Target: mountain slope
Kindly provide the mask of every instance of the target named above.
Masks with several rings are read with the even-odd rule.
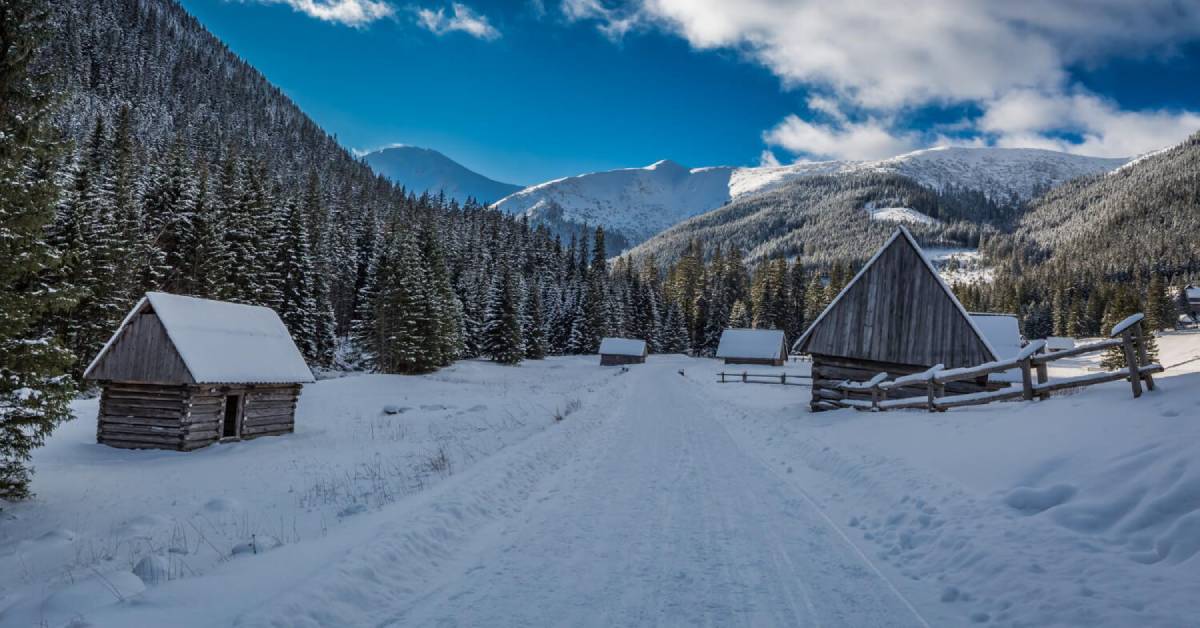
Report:
[[[365,161],[378,173],[411,192],[419,194],[425,192],[435,194],[442,192],[449,198],[461,203],[470,198],[483,202],[495,201],[520,190],[521,186],[497,181],[470,170],[437,151],[413,146],[397,146],[375,151],[364,156]]]
[[[1128,160],[1095,158],[1035,149],[963,148],[955,147],[923,150],[880,161],[836,161],[799,163],[787,166],[750,168],[716,167],[689,169],[669,161],[661,161],[647,167],[599,172],[560,179],[532,186],[496,202],[493,206],[511,214],[525,214],[535,221],[551,214],[565,221],[602,225],[637,244],[675,224],[738,200],[783,187],[798,180],[819,176],[879,174],[903,176],[935,191],[973,189],[992,201],[1011,204],[1028,199],[1049,188],[1076,177],[1114,169]]]
[[[992,249],[997,252],[1004,248],[1023,249],[1026,257],[1036,261],[1056,261],[1067,267],[1101,272],[1115,277],[1152,271],[1169,275],[1177,273],[1188,275],[1200,272],[1200,148],[1200,132],[1177,146],[1148,155],[1105,175],[1080,179],[1059,187],[1040,198],[1018,224],[1012,235],[996,242]]]

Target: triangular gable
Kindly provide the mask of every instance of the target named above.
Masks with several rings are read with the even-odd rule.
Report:
[[[974,365],[997,359],[997,354],[905,227],[900,227],[863,267],[793,345],[794,351],[882,362],[928,366],[940,362],[951,368]]]
[[[195,380],[148,300],[144,297],[132,308],[114,334],[85,370],[84,379],[107,380],[163,384],[194,384]]]

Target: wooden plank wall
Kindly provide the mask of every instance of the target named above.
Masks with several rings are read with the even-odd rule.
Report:
[[[645,362],[645,358],[642,356],[633,356],[606,354],[601,354],[601,365],[616,365],[641,364]]]
[[[126,382],[166,382],[184,384],[193,382],[191,375],[169,338],[160,320],[152,311],[144,311],[131,319],[114,343],[105,353],[89,375],[90,379]]]
[[[903,236],[894,241],[824,317],[806,340],[803,352],[887,363],[931,366],[940,362],[948,368],[965,367],[985,363],[993,359],[962,313],[929,270],[917,250]]]

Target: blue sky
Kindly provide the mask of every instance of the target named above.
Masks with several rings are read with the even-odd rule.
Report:
[[[940,144],[1031,146],[1104,156],[1131,155],[1179,141],[1200,127],[1200,2],[1083,0],[990,2],[984,0],[830,3],[772,0],[466,0],[459,2],[380,0],[181,0],[202,23],[290,95],[313,118],[349,148],[370,149],[397,143],[431,147],[492,178],[523,184],[594,170],[645,165],[665,157],[690,166],[740,165],[828,158],[871,159]]]

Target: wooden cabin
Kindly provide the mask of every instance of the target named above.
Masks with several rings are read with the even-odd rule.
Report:
[[[602,338],[600,346],[601,366],[614,365],[640,364],[644,363],[647,353],[647,349],[645,340],[621,338]]]
[[[720,339],[716,358],[723,359],[725,364],[749,364],[781,366],[785,363],[787,356],[787,348],[783,330],[767,329],[731,329],[724,330]]]
[[[1188,284],[1184,290],[1184,295],[1188,304],[1185,313],[1189,314],[1194,321],[1200,318],[1200,287],[1193,284]]]
[[[812,406],[814,410],[828,409],[829,405],[821,402],[828,395],[841,395],[835,388],[842,381],[865,382],[883,371],[891,378],[924,371],[941,363],[946,369],[978,365],[997,360],[999,356],[968,313],[939,275],[906,228],[900,226],[794,344],[794,352],[811,354],[812,359],[813,391]],[[960,394],[993,389],[1004,384],[990,384],[986,376],[979,379],[953,382],[946,385],[947,394]],[[897,396],[908,392],[902,389],[896,391]]]
[[[116,447],[194,450],[216,442],[290,433],[294,428],[294,413],[302,384],[315,381],[312,374],[278,314],[267,308],[152,292],[139,301],[86,370],[83,379],[99,383],[102,389],[97,426],[97,442]]]

